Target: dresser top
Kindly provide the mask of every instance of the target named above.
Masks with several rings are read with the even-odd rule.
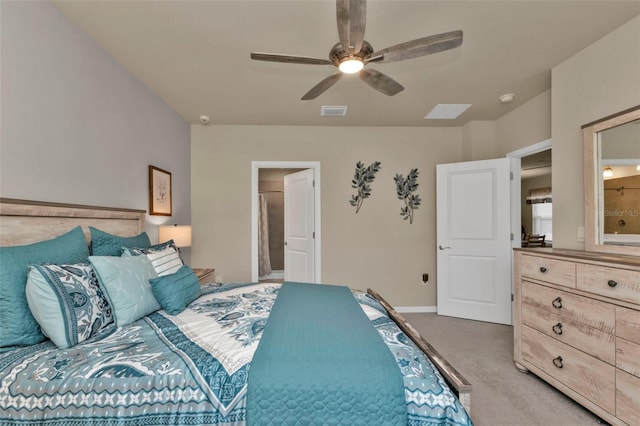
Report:
[[[545,255],[550,255],[560,257],[585,260],[589,261],[606,262],[637,267],[640,267],[640,257],[635,256],[607,253],[568,249],[554,248],[515,248],[514,250],[526,253]]]

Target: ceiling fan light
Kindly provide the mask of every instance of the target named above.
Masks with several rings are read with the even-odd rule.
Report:
[[[338,67],[340,71],[346,74],[353,74],[358,72],[363,69],[364,65],[362,60],[354,58],[348,58],[339,63]]]
[[[604,178],[608,178],[613,176],[613,172],[612,168],[607,166],[607,167],[604,168],[603,172],[603,176]]]

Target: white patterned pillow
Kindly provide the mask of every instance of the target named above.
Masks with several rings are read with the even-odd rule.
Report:
[[[173,240],[146,248],[129,248],[123,247],[122,252],[123,256],[130,256],[145,255],[151,262],[158,276],[163,276],[175,273],[183,266],[183,262]]]
[[[93,267],[89,264],[57,265],[51,264],[31,265],[26,286],[27,301],[31,312],[45,334],[60,348],[68,348],[100,334],[111,332],[115,327],[112,309],[100,285]]]

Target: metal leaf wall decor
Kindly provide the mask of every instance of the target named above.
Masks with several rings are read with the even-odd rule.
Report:
[[[418,208],[421,202],[419,195],[413,194],[417,189],[419,185],[417,182],[417,178],[419,173],[417,169],[411,169],[406,179],[402,175],[398,174],[393,178],[396,184],[397,198],[404,201],[404,207],[401,208],[400,214],[403,218],[403,220],[408,220],[412,225],[414,209]]]
[[[353,195],[352,196],[349,202],[352,206],[356,207],[356,214],[358,213],[364,200],[370,196],[372,191],[370,185],[375,180],[375,174],[381,169],[381,164],[379,161],[375,161],[367,167],[359,160],[356,165],[354,176],[351,187],[357,189],[357,194]]]

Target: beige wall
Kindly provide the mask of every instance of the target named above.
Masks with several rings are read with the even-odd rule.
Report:
[[[502,157],[509,153],[535,144],[551,138],[551,91],[547,90],[526,103],[504,115],[495,122],[495,144],[497,157]]]
[[[582,163],[583,155],[582,125],[640,104],[640,16],[629,22],[573,56],[552,69],[552,136],[553,142],[552,163],[554,215],[553,225],[554,247],[583,249],[585,243],[577,240],[577,228],[584,226],[584,203]]]
[[[495,127],[495,121],[472,121],[463,126],[462,131],[463,142],[462,149],[463,156],[462,161],[471,161],[497,158],[495,140],[496,142]]]
[[[435,164],[461,161],[462,143],[461,128],[392,128],[261,126],[204,126],[194,125],[192,129],[192,224],[194,228],[192,263],[195,267],[212,267],[227,281],[247,281],[251,279],[250,222],[251,161],[321,161],[322,231],[322,282],[343,284],[362,289],[373,286],[395,306],[434,306],[436,302],[436,246]],[[402,203],[396,196],[393,178],[397,172],[406,176],[411,168],[419,168],[419,193],[423,204],[416,210],[413,224],[403,220],[399,214]],[[364,203],[359,213],[349,203],[352,193],[351,182],[357,160],[369,164],[377,160],[383,164],[372,185],[372,195]],[[422,272],[430,273],[429,285],[420,285]]]
[[[552,91],[545,92],[494,122],[472,122],[461,128],[379,128],[256,126],[192,126],[192,223],[194,227],[193,266],[215,267],[227,282],[250,280],[250,180],[252,160],[320,161],[322,178],[322,282],[341,283],[357,288],[375,287],[395,306],[434,306],[436,274],[435,164],[498,157],[553,137],[554,247],[583,248],[583,243],[576,241],[577,226],[583,226],[582,139],[580,125],[640,103],[640,52],[637,47],[640,36],[640,16],[628,23],[554,68],[552,74]],[[396,199],[393,181],[395,173],[406,174],[412,166],[420,170],[419,193],[423,201],[412,226],[399,218],[400,201]],[[373,193],[357,216],[348,202],[353,191],[350,185],[355,163],[360,160],[368,164],[376,160],[383,162],[373,187]],[[419,286],[422,272],[430,273],[429,286]]]

